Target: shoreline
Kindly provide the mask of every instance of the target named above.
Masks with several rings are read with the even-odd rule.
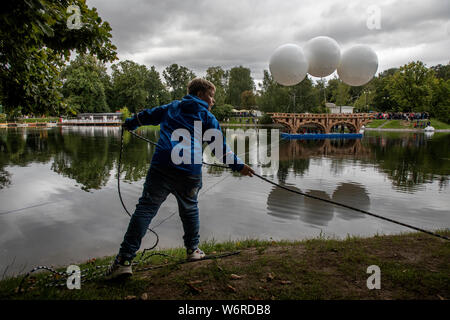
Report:
[[[88,123],[72,124],[50,123],[29,123],[25,125],[16,123],[0,123],[0,128],[25,128],[29,127],[34,128],[40,127],[41,128],[48,128],[66,126],[97,126],[120,127],[120,125],[113,124],[109,123]],[[283,128],[283,126],[278,124],[240,124],[220,123],[220,127],[237,127],[260,128],[268,127],[273,128]],[[407,132],[428,133],[423,129],[409,129],[387,128],[364,128],[364,131],[394,132]],[[450,132],[450,129],[437,129],[429,132]]]
[[[427,133],[428,131],[425,131],[423,130],[425,129],[405,129],[387,128],[365,128],[362,130],[367,131],[383,131],[390,132],[388,131],[395,132],[416,132]],[[429,131],[430,132],[450,132],[450,129],[436,129],[433,131]]]

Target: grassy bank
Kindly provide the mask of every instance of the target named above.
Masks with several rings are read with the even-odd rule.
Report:
[[[23,293],[16,293],[21,278],[6,279],[0,282],[0,299],[200,299],[204,300],[219,299],[375,299],[450,299],[450,242],[420,233],[407,234],[366,238],[351,237],[345,240],[326,239],[321,238],[296,242],[281,241],[277,242],[250,240],[236,242],[216,243],[212,242],[204,243],[202,247],[208,254],[217,254],[239,250],[239,254],[218,259],[176,264],[172,261],[185,261],[185,252],[182,248],[162,251],[158,252],[172,256],[152,256],[145,264],[136,266],[136,269],[152,266],[163,265],[158,269],[135,272],[132,278],[120,281],[106,280],[102,277],[96,280],[83,283],[80,290],[70,290],[65,287],[57,288],[46,288],[35,284],[50,273],[36,274],[25,286],[28,290]],[[367,285],[368,274],[366,269],[372,265],[378,265],[381,271],[381,289],[368,290]],[[94,259],[79,265],[82,270],[109,263],[112,257],[100,259]],[[450,230],[446,230],[439,233],[449,236]],[[35,287],[28,287],[34,283]]]
[[[417,121],[392,120],[391,120],[379,119],[374,120],[365,127],[369,128],[373,128],[394,129],[415,129],[414,125]],[[450,129],[450,125],[435,119],[430,119],[431,126],[438,130],[443,129]],[[426,122],[428,120],[421,120]],[[419,129],[421,128],[416,128]]]

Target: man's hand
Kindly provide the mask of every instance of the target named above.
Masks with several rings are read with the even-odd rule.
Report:
[[[244,166],[240,172],[241,175],[252,177],[255,172],[254,171],[252,168],[245,164],[244,165]]]

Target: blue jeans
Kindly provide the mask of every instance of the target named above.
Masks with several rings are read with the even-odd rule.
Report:
[[[157,213],[161,205],[171,192],[177,198],[179,213],[183,225],[184,233],[184,244],[187,249],[196,249],[199,242],[199,214],[197,197],[199,191],[202,186],[202,175],[187,175],[175,169],[157,167],[151,166],[147,175],[142,195],[131,218],[118,255],[121,259],[132,260],[135,256],[141,245],[141,241],[145,234],[153,218]]]

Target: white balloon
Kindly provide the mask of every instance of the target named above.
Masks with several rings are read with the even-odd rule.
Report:
[[[370,47],[363,45],[357,45],[345,51],[342,55],[340,63],[337,69],[338,76],[345,83],[352,86],[360,86],[366,84],[372,79],[376,72],[378,67],[378,59],[376,54]]]
[[[313,76],[318,77],[323,77],[327,76],[331,74],[335,71],[338,66],[341,57],[341,53],[340,48],[337,42],[333,39],[329,37],[324,36],[320,36],[309,40],[304,47],[305,55],[308,61],[309,65],[308,73]]]
[[[270,71],[274,79],[281,85],[288,86],[296,85],[304,79],[307,73],[308,67],[308,63],[301,47],[294,44],[286,44],[277,48],[270,59],[269,66]]]

